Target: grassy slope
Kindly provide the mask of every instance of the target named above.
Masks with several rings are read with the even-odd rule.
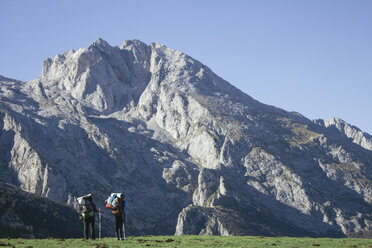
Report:
[[[254,237],[250,236],[238,237],[204,236],[152,236],[130,237],[123,241],[118,241],[113,238],[105,238],[101,240],[66,239],[46,239],[36,240],[14,239],[0,239],[0,246],[6,245],[19,248],[26,247],[50,248],[51,247],[69,247],[73,248],[96,247],[163,247],[233,247],[281,247],[285,248],[304,247],[343,247],[347,248],[352,247],[357,247],[372,248],[372,239],[354,239],[342,238],[338,239],[326,238],[299,238],[277,237]]]

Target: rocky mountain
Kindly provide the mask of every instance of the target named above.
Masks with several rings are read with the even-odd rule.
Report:
[[[372,162],[371,136],[338,119],[311,121],[298,113],[290,112],[258,102],[213,73],[208,67],[186,55],[157,43],[147,45],[137,40],[126,41],[119,47],[111,45],[99,38],[90,47],[70,51],[45,60],[40,77],[27,83],[3,78],[0,83],[0,180],[25,190],[71,206],[76,206],[76,197],[91,192],[98,206],[103,207],[103,200],[112,192],[124,192],[127,200],[127,232],[134,235],[150,234],[276,235],[303,236],[368,236],[372,229]],[[113,217],[106,213],[104,229],[113,231]]]

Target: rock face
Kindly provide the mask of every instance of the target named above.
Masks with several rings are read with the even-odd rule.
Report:
[[[147,45],[137,40],[126,41],[119,47],[113,47],[99,38],[88,49],[71,50],[44,62],[41,77],[29,82],[22,82],[0,77],[0,180],[28,191],[76,207],[76,197],[92,192],[97,205],[103,207],[103,201],[110,192],[124,192],[127,199],[127,229],[130,234],[179,234],[329,236],[368,235],[372,228],[372,137],[338,119],[311,121],[299,114],[263,104],[240,91],[216,75],[206,66],[186,55],[157,43]],[[113,218],[107,213],[104,227],[109,228]]]

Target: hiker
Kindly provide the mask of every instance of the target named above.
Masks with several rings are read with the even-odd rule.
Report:
[[[90,228],[91,236],[92,239],[95,239],[95,213],[99,212],[96,207],[96,206],[92,199],[92,195],[90,194],[79,198],[78,200],[80,205],[80,207],[81,217],[83,221],[84,225],[84,238],[88,240],[88,228]]]
[[[112,209],[112,213],[115,217],[115,230],[117,238],[117,240],[124,240],[125,234],[125,232],[123,236],[123,231],[124,233],[123,227],[125,223],[125,197],[123,193],[113,193],[106,202],[107,203],[106,207]]]

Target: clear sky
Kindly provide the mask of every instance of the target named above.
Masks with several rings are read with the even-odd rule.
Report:
[[[372,135],[372,0],[234,0],[230,1],[214,0],[130,0],[113,1],[75,0],[52,1],[48,0],[0,0],[0,75],[26,81],[37,78],[40,73],[43,60],[68,50],[89,46],[96,38],[101,37],[112,45],[120,45],[124,40],[136,38],[147,43],[159,42],[171,48],[179,50],[204,63],[220,76],[246,93],[261,102],[279,107],[289,111],[297,111],[310,119],[338,117]]]

